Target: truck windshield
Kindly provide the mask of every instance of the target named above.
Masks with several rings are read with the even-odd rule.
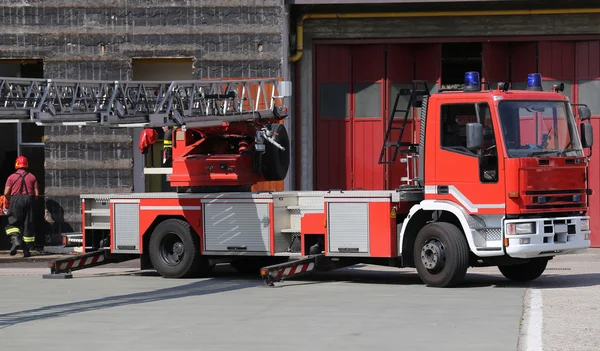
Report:
[[[550,157],[583,156],[583,153],[576,125],[568,103],[564,101],[514,101],[506,100],[500,102],[498,106],[501,128],[508,155],[512,158],[533,157]]]

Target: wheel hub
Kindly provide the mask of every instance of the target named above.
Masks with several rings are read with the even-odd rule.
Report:
[[[178,256],[180,256],[182,255],[184,251],[184,247],[183,243],[179,242],[176,242],[173,246],[173,253]]]
[[[437,240],[432,240],[424,245],[421,251],[421,259],[424,266],[429,270],[433,270],[442,267],[445,261],[445,253],[443,245]]]

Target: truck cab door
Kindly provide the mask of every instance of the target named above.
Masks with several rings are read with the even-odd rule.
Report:
[[[505,206],[505,185],[503,171],[504,167],[501,156],[502,148],[496,146],[497,142],[495,131],[499,130],[495,124],[495,119],[494,113],[487,102],[464,102],[451,100],[438,103],[437,110],[441,114],[433,118],[439,118],[439,130],[435,161],[435,188],[429,186],[426,191],[431,197],[441,200],[449,200],[461,206],[468,212],[472,214],[503,214]],[[484,133],[483,146],[479,151],[467,148],[467,123],[482,123]]]

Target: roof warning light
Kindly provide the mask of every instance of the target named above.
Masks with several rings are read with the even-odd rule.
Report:
[[[529,90],[536,91],[541,91],[543,90],[542,85],[542,77],[540,73],[530,73],[532,74],[528,74],[527,88],[525,89]]]
[[[467,72],[465,75],[464,87],[464,91],[467,92],[480,91],[481,89],[481,84],[478,72]]]

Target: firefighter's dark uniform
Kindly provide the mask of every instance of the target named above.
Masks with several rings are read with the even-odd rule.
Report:
[[[176,128],[177,127],[173,127],[168,129],[164,132],[163,147],[163,166],[166,167],[171,167],[172,165],[172,153],[173,141],[172,143],[173,132]]]
[[[12,245],[10,255],[16,254],[17,247],[20,246],[25,257],[30,256],[29,250],[35,241],[33,224],[33,209],[35,194],[29,194],[26,184],[25,178],[29,173],[22,168],[15,173],[20,177],[11,187],[18,189],[15,195],[11,195],[9,203],[9,223],[5,230],[7,235],[11,235],[11,241]]]

